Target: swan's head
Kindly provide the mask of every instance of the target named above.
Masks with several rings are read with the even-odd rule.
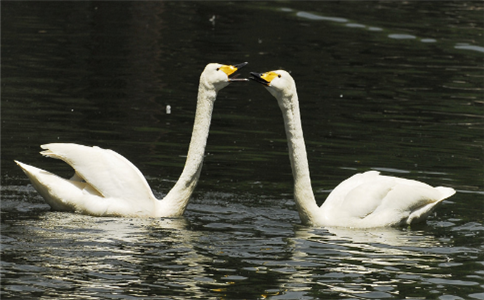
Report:
[[[222,89],[232,82],[241,82],[248,81],[248,79],[242,78],[235,78],[239,75],[237,73],[235,76],[229,77],[233,74],[238,70],[249,63],[245,62],[244,63],[233,65],[225,65],[217,63],[211,63],[207,65],[202,73],[200,81],[211,85],[218,91]]]
[[[283,95],[289,96],[296,92],[296,87],[295,82],[292,77],[287,71],[281,70],[276,70],[263,73],[250,72],[253,77],[249,78],[265,86],[272,95],[278,99],[281,99]]]

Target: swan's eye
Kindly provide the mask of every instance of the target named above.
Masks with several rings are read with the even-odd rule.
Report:
[[[281,78],[281,75],[279,73],[278,77]]]
[[[215,69],[218,71],[221,69],[219,68]]]

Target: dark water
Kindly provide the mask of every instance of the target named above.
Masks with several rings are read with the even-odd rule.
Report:
[[[484,228],[483,224],[484,176],[484,73],[483,2],[474,2],[198,2],[2,2],[1,13],[1,169],[2,299],[63,298],[170,299],[263,299],[484,299]],[[40,144],[52,142],[72,142],[110,148],[126,156],[144,173],[157,196],[162,197],[177,180],[183,165],[192,127],[199,74],[208,62],[237,63],[247,61],[251,64],[240,73],[281,68],[291,71],[297,83],[314,189],[320,205],[333,187],[356,172],[374,169],[390,174],[456,188],[457,194],[442,204],[425,224],[410,228],[355,230],[301,227],[292,197],[292,181],[281,114],[273,97],[256,83],[234,84],[221,91],[216,102],[201,180],[183,219],[158,219],[97,218],[67,213],[51,212],[14,162],[14,158],[65,176],[71,175],[65,164],[39,156]],[[166,105],[172,106],[172,114],[165,114]]]

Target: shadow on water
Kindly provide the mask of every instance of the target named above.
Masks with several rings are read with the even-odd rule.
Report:
[[[69,298],[178,299],[194,298],[213,299],[267,298],[274,299],[366,299],[371,298],[482,299],[484,252],[483,245],[483,111],[482,86],[483,66],[482,3],[473,1],[419,2],[228,2],[141,2],[2,2],[2,86],[1,227],[2,240],[1,297],[7,299]],[[301,227],[292,197],[292,178],[281,114],[273,97],[258,85],[230,86],[220,92],[215,107],[201,180],[183,219],[99,218],[51,211],[13,162],[14,158],[69,178],[73,171],[63,163],[39,156],[39,145],[50,142],[73,142],[110,148],[129,158],[144,174],[157,197],[161,197],[173,186],[182,169],[192,128],[199,73],[207,62],[227,63],[250,62],[247,72],[284,68],[292,72],[297,84],[313,185],[319,205],[339,182],[357,172],[370,170],[455,188],[459,193],[443,203],[425,224],[410,228],[359,230]],[[166,105],[172,106],[171,114],[166,114]]]

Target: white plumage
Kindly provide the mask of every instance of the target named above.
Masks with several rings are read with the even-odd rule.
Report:
[[[356,174],[339,184],[330,194],[321,207],[317,206],[312,189],[306,151],[301,122],[298,99],[295,82],[288,72],[280,70],[263,73],[251,73],[254,80],[264,85],[267,89],[277,100],[283,115],[288,144],[290,160],[294,179],[294,197],[299,214],[303,223],[311,225],[362,228],[392,226],[416,223],[424,220],[435,208],[438,204],[455,193],[454,189],[446,187],[433,187],[419,181],[381,175],[376,171],[372,171]]]
[[[181,175],[176,184],[162,200],[156,199],[143,175],[136,166],[115,151],[94,147],[64,143],[53,143],[40,146],[45,150],[40,153],[45,156],[62,160],[71,166],[75,171],[75,175],[69,179],[65,179],[41,169],[16,161],[29,178],[35,188],[54,210],[71,211],[96,216],[155,217],[176,217],[182,215],[195,188],[201,171],[214,103],[216,99],[217,92],[233,81],[246,81],[246,79],[232,79],[228,76],[248,63],[236,65],[224,65],[211,63],[206,66],[200,77],[197,106],[192,136],[185,166]]]

